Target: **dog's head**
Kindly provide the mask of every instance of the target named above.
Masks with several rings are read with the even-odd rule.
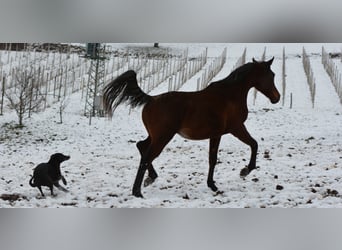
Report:
[[[54,162],[59,164],[65,161],[70,159],[70,156],[65,155],[61,153],[57,153],[52,155],[51,154],[50,161],[50,162]]]

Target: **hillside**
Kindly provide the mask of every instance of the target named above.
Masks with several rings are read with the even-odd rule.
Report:
[[[254,90],[250,91],[248,98],[249,116],[245,124],[251,134],[259,143],[257,162],[258,169],[254,171],[244,180],[239,177],[240,169],[247,164],[250,154],[248,147],[230,135],[225,135],[221,142],[215,174],[216,184],[222,192],[214,193],[206,185],[208,170],[208,141],[190,141],[176,135],[153,163],[160,177],[150,186],[142,189],[145,199],[137,199],[130,194],[140,159],[135,143],[147,136],[141,120],[141,108],[132,110],[123,105],[116,110],[112,120],[102,117],[93,117],[89,126],[89,118],[84,116],[86,74],[89,63],[75,54],[61,56],[39,52],[34,56],[43,60],[35,65],[44,65],[46,71],[53,75],[57,68],[73,68],[62,89],[63,99],[67,104],[63,114],[63,123],[60,123],[59,110],[62,100],[52,95],[54,81],[60,83],[59,78],[50,78],[46,74],[46,81],[42,88],[52,92],[44,92],[49,97],[44,108],[31,114],[31,118],[24,117],[24,128],[17,128],[17,117],[14,111],[9,109],[6,100],[3,114],[0,118],[0,207],[342,207],[342,130],[342,105],[335,89],[321,61],[322,44],[160,44],[160,48],[155,49],[149,44],[111,44],[112,55],[106,64],[107,69],[106,80],[110,80],[131,67],[139,71],[141,88],[153,95],[169,91],[170,87],[185,91],[196,91],[204,74],[227,47],[226,57],[221,68],[209,82],[226,77],[233,69],[246,47],[246,63],[255,58],[260,61],[265,50],[265,59],[275,57],[272,69],[276,75],[275,80],[278,90],[282,94],[282,56],[284,47],[286,56],[286,84],[284,101],[274,105],[259,92],[254,100]],[[28,182],[35,166],[39,163],[47,161],[50,155],[59,151],[72,157],[61,166],[68,183],[69,194],[56,190],[57,197],[50,197],[48,189],[43,188],[46,198],[41,198],[38,189],[30,187]],[[316,84],[314,107],[302,62],[302,47],[308,52]],[[8,73],[10,60],[12,65],[24,64],[24,57],[14,52],[1,51],[2,76]],[[341,44],[324,44],[328,53],[340,53]],[[177,82],[182,67],[193,73],[183,82]],[[332,59],[340,69],[342,61],[338,56]],[[185,58],[178,71],[174,60],[181,62]],[[207,61],[200,61],[205,52]]]

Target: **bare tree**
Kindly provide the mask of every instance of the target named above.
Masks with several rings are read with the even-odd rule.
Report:
[[[23,119],[25,114],[34,111],[38,108],[40,104],[44,101],[45,97],[40,93],[38,81],[36,81],[40,78],[36,79],[33,72],[32,66],[30,69],[16,69],[16,73],[14,75],[13,81],[15,81],[14,87],[5,90],[5,95],[9,102],[9,107],[14,110],[17,114],[18,118],[18,123],[19,127],[23,127]]]

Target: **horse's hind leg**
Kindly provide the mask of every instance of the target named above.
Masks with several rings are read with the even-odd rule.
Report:
[[[147,166],[148,173],[148,177],[145,179],[144,184],[145,187],[153,183],[158,176],[152,164],[152,163]],[[151,141],[150,137],[148,137],[148,138],[142,141],[139,141],[136,145],[142,157],[147,150],[150,145]]]
[[[161,152],[166,145],[172,138],[175,135],[173,134],[169,136],[157,137],[155,138],[163,138],[156,141],[154,142],[151,140],[150,144],[147,149],[143,152],[138,170],[133,186],[132,194],[137,197],[143,198],[142,194],[141,193],[141,186],[145,172],[147,170],[151,171],[151,173],[155,172],[152,166],[152,162]]]
[[[216,185],[215,186],[215,182],[213,179],[215,166],[217,162],[217,154],[221,137],[216,137],[218,138],[212,138],[210,139],[209,150],[209,170],[207,182],[208,187],[211,188],[212,191],[216,192],[218,189]]]

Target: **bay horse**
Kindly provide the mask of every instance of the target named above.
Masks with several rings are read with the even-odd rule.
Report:
[[[209,171],[206,185],[215,193],[218,189],[213,178],[221,136],[229,132],[251,148],[251,156],[249,164],[241,170],[240,176],[245,178],[256,166],[256,159],[258,144],[256,140],[251,137],[244,124],[248,116],[247,97],[249,90],[253,87],[265,95],[274,104],[280,100],[280,95],[274,84],[274,74],[271,69],[271,65],[275,57],[270,60],[258,63],[253,57],[253,61],[245,64],[235,70],[224,79],[212,83],[202,90],[193,92],[169,92],[154,96],[144,93],[138,85],[136,74],[132,69],[119,76],[105,87],[103,99],[104,107],[111,117],[119,104],[126,102],[133,108],[144,105],[142,112],[142,119],[148,134],[146,139],[137,143],[137,147],[141,155],[141,160],[133,186],[132,192],[134,196],[143,198],[141,191],[141,187],[146,170],[148,171],[148,176],[144,181],[145,186],[151,184],[158,176],[152,164],[153,160],[159,155],[176,133],[187,139],[198,140],[209,139]]]

